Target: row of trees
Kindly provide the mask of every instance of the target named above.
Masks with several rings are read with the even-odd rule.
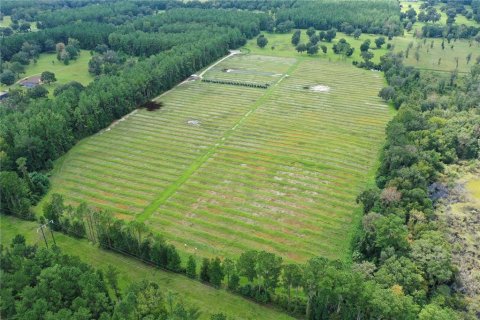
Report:
[[[1,317],[5,319],[46,319],[50,320],[77,319],[92,319],[109,320],[132,319],[159,319],[194,320],[199,318],[201,314],[197,307],[185,305],[180,298],[153,282],[144,281],[132,284],[122,292],[119,287],[118,271],[110,265],[104,270],[96,270],[76,257],[62,253],[58,247],[41,249],[27,244],[23,236],[17,235],[12,241],[9,247],[3,245],[0,249],[0,265],[2,285],[0,292],[2,303],[0,310]],[[227,319],[223,314],[211,316],[211,319]]]

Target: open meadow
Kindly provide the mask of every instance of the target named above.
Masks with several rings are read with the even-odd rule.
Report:
[[[143,221],[186,253],[193,253],[203,256],[235,256],[247,249],[261,249],[277,253],[289,261],[303,262],[316,254],[344,260],[349,258],[350,239],[359,217],[359,208],[354,198],[371,180],[380,148],[384,138],[384,129],[393,112],[376,95],[384,83],[380,73],[354,68],[348,63],[298,57],[275,57],[264,55],[248,54],[230,57],[206,72],[203,79],[216,82],[269,83],[268,89],[201,81],[189,81],[156,99],[164,105],[157,111],[138,110],[92,137],[84,140],[57,162],[52,179],[52,193],[63,193],[70,204],[85,201],[96,207],[109,210],[122,219]]]

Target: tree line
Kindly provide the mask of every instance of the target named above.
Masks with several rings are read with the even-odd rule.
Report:
[[[2,245],[0,249],[0,265],[2,285],[0,292],[2,303],[0,309],[0,316],[5,319],[43,319],[47,320],[84,319],[116,320],[137,319],[196,320],[202,315],[197,307],[183,303],[181,298],[161,287],[155,282],[144,281],[133,283],[122,291],[119,285],[118,269],[110,265],[104,270],[94,268],[83,262],[77,257],[63,253],[55,244],[51,249],[29,245],[21,234],[12,239],[10,246]],[[211,319],[227,319],[224,314],[211,315]]]

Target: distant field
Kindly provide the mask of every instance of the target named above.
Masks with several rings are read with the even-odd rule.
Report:
[[[165,105],[159,110],[152,112],[140,110],[106,130],[83,141],[56,163],[52,191],[64,194],[70,203],[85,201],[100,208],[109,209],[121,218],[145,220],[151,228],[163,234],[185,252],[197,253],[201,256],[235,256],[245,249],[263,249],[277,253],[291,261],[304,261],[315,254],[347,260],[351,233],[359,210],[354,197],[370,181],[384,133],[384,128],[391,115],[391,110],[376,96],[384,81],[380,73],[358,69],[347,63],[335,63],[320,59],[295,58],[242,55],[227,59],[206,73],[205,78],[216,79],[236,77],[242,81],[262,82],[268,77],[272,84],[267,90],[197,81],[185,83],[158,99]]]
[[[96,268],[104,270],[110,265],[115,266],[119,272],[119,286],[124,289],[134,282],[140,281],[144,279],[158,283],[162,289],[164,293],[171,292],[182,298],[185,303],[199,307],[202,314],[200,320],[210,319],[211,314],[220,312],[224,313],[233,319],[250,319],[281,320],[294,319],[283,313],[275,310],[249,301],[239,296],[231,294],[223,290],[216,289],[181,275],[169,272],[165,272],[147,265],[141,262],[110,251],[103,250],[91,244],[86,240],[78,240],[55,231],[55,239],[57,244],[63,252],[80,257],[82,261],[90,264]],[[44,244],[41,234],[37,233],[38,223],[21,220],[1,214],[0,219],[0,232],[2,245],[8,246],[15,235],[20,234],[24,235],[30,244],[37,244],[42,248]],[[52,243],[50,236],[47,240]]]
[[[395,47],[395,51],[401,50],[405,52],[410,42],[414,43],[412,49],[410,49],[409,56],[405,60],[406,63],[421,69],[440,71],[453,71],[456,67],[456,62],[455,58],[458,58],[458,72],[468,72],[478,56],[480,56],[480,45],[474,41],[462,40],[452,40],[450,44],[445,40],[445,50],[441,49],[442,39],[427,39],[424,45],[424,39],[417,39],[413,37],[415,30],[421,31],[425,23],[417,22],[413,25],[412,31],[408,32],[405,31],[405,36],[401,37],[396,37],[392,40]],[[480,25],[473,20],[468,20],[462,14],[457,14],[455,24],[464,24],[468,26],[480,26]],[[403,6],[402,11],[407,11],[410,4],[419,14],[421,2],[417,2],[399,1]],[[436,7],[441,16],[441,20],[437,23],[445,26],[446,20],[446,14],[440,11],[441,4],[434,7]],[[420,45],[419,54],[418,62],[415,57],[415,52],[418,45]],[[469,64],[466,58],[469,53],[473,55]],[[432,40],[434,44],[432,49],[431,46]],[[469,5],[466,9],[471,10]],[[453,50],[451,47],[453,44]]]
[[[42,53],[35,64],[32,60],[26,67],[26,72],[20,77],[23,78],[38,75],[45,71],[49,71],[55,73],[57,80],[54,84],[47,86],[48,89],[52,89],[59,84],[63,84],[72,81],[76,81],[86,85],[91,82],[93,78],[88,71],[88,63],[91,57],[90,52],[86,50],[82,50],[77,60],[71,60],[68,66],[57,60],[55,53]],[[9,86],[1,85],[2,90]]]
[[[455,24],[459,25],[464,24],[467,26],[479,26],[473,19],[467,19],[463,14],[457,14],[455,18]],[[409,4],[412,8],[414,8],[417,14],[421,11],[420,6],[422,2],[420,1],[416,2],[404,1],[399,1],[402,6],[402,12],[406,12],[409,8]],[[442,18],[437,23],[445,25],[446,23],[447,17],[446,13],[441,11],[440,8],[446,4],[441,3],[434,6],[440,14]],[[472,11],[471,6],[466,5],[467,10]],[[422,24],[421,22],[417,22],[414,26],[421,26]]]
[[[405,63],[421,69],[452,72],[456,67],[456,58],[458,58],[458,72],[468,72],[475,63],[477,57],[480,56],[480,45],[474,41],[462,40],[453,41],[449,44],[445,40],[445,48],[443,51],[441,48],[442,39],[426,39],[425,44],[423,39],[416,39],[408,35],[406,37],[394,37],[395,51],[401,51],[405,52],[410,42],[413,42],[413,46],[409,52],[408,58],[405,59]],[[415,57],[415,51],[419,45],[419,60],[417,61]],[[471,53],[471,60],[467,64],[467,55]],[[431,46],[433,41],[433,49]]]
[[[2,20],[0,20],[0,27],[9,27],[11,25],[12,21],[10,16],[3,16]]]
[[[306,52],[300,53],[297,52],[291,42],[292,33],[283,34],[267,33],[262,33],[268,38],[268,45],[264,48],[257,47],[256,39],[249,40],[243,50],[256,54],[261,54],[284,57],[307,57],[311,59],[320,59],[337,62],[347,62],[351,63],[354,60],[361,61],[360,52],[360,46],[365,40],[370,39],[371,41],[371,50],[374,54],[373,62],[379,62],[381,56],[387,53],[386,45],[385,43],[381,49],[376,49],[375,46],[374,41],[379,35],[362,34],[358,40],[341,32],[337,32],[337,36],[331,43],[325,42],[320,42],[319,45],[324,45],[328,47],[326,55],[319,49],[319,53],[311,57]],[[340,55],[333,53],[332,46],[342,38],[345,38],[355,49],[355,50],[352,56],[345,59]],[[308,37],[305,30],[302,30],[300,43],[308,43]]]

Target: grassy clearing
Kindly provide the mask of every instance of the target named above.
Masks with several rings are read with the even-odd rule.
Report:
[[[4,27],[10,27],[10,26],[12,23],[11,16],[3,16],[2,20],[0,20],[0,27],[6,28]]]
[[[422,2],[399,1],[400,5],[402,5],[402,12],[406,12],[410,7],[414,8],[417,14],[421,12],[420,6]],[[479,26],[473,19],[469,20],[465,16],[461,14],[457,14],[455,18],[455,24],[459,25],[463,24],[467,26]],[[437,23],[445,25],[447,18],[447,14],[439,9],[445,4],[441,3],[434,6],[437,10],[438,13],[440,13],[441,17]],[[421,29],[422,23],[418,22],[414,25],[417,27],[420,26]],[[466,5],[467,10],[472,11],[471,6]]]
[[[409,43],[413,43],[412,47],[409,51],[409,55],[405,58],[405,63],[420,69],[439,71],[453,71],[456,67],[456,58],[458,58],[458,72],[468,72],[478,56],[480,56],[480,46],[476,43],[465,40],[452,41],[449,45],[445,40],[445,50],[441,48],[442,39],[417,39],[408,35],[404,37],[397,37],[394,39],[395,47],[395,51],[401,51],[406,52]],[[419,60],[416,59],[415,54],[418,46]],[[467,64],[467,55],[471,54],[471,60]]]
[[[223,290],[214,289],[180,275],[159,270],[132,259],[126,258],[124,256],[100,249],[92,245],[85,240],[77,240],[56,232],[55,238],[59,246],[64,252],[80,256],[82,260],[98,268],[105,269],[109,264],[115,266],[120,272],[120,285],[123,289],[131,283],[145,279],[157,282],[167,293],[168,289],[183,298],[186,303],[197,305],[203,313],[201,319],[209,319],[210,315],[214,313],[222,312],[236,319],[292,319],[284,314],[248,301],[238,296],[233,295]],[[0,227],[1,243],[7,246],[16,234],[24,234],[29,242],[44,246],[43,238],[36,231],[37,223],[19,220],[8,216],[0,215]]]
[[[306,54],[308,53],[298,53],[295,49],[291,42],[292,33],[282,34],[268,33],[264,33],[268,40],[268,45],[264,48],[257,47],[256,39],[249,40],[244,48],[245,51],[254,54],[256,54],[283,57],[290,57],[329,60],[331,62],[346,62],[350,63],[355,60],[360,61],[362,60],[360,56],[360,46],[365,40],[370,39],[371,41],[371,48],[374,55],[373,61],[377,63],[380,61],[380,57],[387,52],[385,43],[382,49],[375,49],[374,40],[379,36],[377,35],[362,34],[358,40],[341,32],[337,32],[337,36],[331,43],[325,42],[318,43],[320,45],[326,45],[328,49],[326,54],[323,54],[319,49],[319,53],[311,57]],[[342,38],[345,38],[355,49],[355,50],[352,56],[345,59],[341,56],[333,53],[332,46]],[[308,37],[305,32],[307,30],[302,30],[300,41],[300,43],[308,43]]]
[[[413,41],[413,46],[410,50],[409,55],[405,60],[405,63],[416,67],[420,69],[450,72],[457,67],[456,58],[458,58],[458,72],[468,72],[478,56],[480,56],[480,46],[476,42],[462,39],[458,40],[452,40],[450,44],[445,40],[445,50],[441,49],[442,39],[427,39],[424,44],[424,39],[418,39],[413,36],[417,31],[421,31],[425,23],[417,22],[413,26],[411,32],[405,32],[404,37],[395,37],[393,43],[395,46],[395,51],[401,51],[405,52],[409,44]],[[464,15],[457,14],[455,24],[464,24],[468,26],[480,26],[475,21],[466,19]],[[410,4],[419,14],[421,2],[415,2],[399,1],[402,6],[402,11],[407,11]],[[445,25],[447,17],[445,13],[440,11],[441,4],[435,6],[437,10],[441,15],[441,20],[436,23]],[[417,47],[419,47],[419,61],[415,57],[415,52]],[[469,64],[466,58],[469,53],[473,55]],[[433,48],[430,46],[433,40]],[[467,9],[471,10],[468,5]]]
[[[456,58],[458,58],[458,72],[468,72],[478,56],[480,56],[480,45],[474,41],[462,40],[452,40],[450,44],[445,40],[445,50],[441,49],[442,39],[418,39],[413,36],[415,28],[421,29],[420,23],[416,23],[413,30],[400,37],[395,37],[386,43],[391,43],[394,47],[395,52],[403,51],[405,53],[410,43],[413,43],[413,47],[409,50],[409,54],[405,61],[406,64],[425,70],[452,72],[456,67]],[[375,35],[362,34],[358,40],[341,32],[337,32],[337,37],[330,43],[321,42],[328,47],[326,55],[321,52],[316,55],[310,57],[305,53],[301,53],[296,52],[295,48],[291,43],[291,33],[287,34],[265,34],[270,43],[264,49],[257,47],[255,39],[249,41],[245,47],[244,51],[256,54],[262,54],[283,57],[291,57],[327,60],[330,62],[345,62],[350,63],[355,60],[362,61],[360,54],[360,45],[367,39],[371,39],[371,50],[374,54],[373,62],[378,63],[381,56],[387,53],[386,44],[380,49],[375,48],[374,40],[379,36]],[[340,38],[345,38],[355,49],[354,54],[350,57],[345,59],[339,55],[333,53],[332,47]],[[301,42],[307,42],[308,40],[304,30],[302,30]],[[418,46],[419,50],[419,57],[418,62],[415,56],[415,52]],[[471,61],[467,63],[467,55],[471,54]],[[433,48],[430,46],[433,40]],[[275,49],[270,49],[273,45]]]
[[[94,79],[88,71],[88,63],[91,57],[90,52],[86,50],[82,50],[77,60],[72,60],[69,65],[65,65],[61,62],[57,60],[55,53],[42,53],[35,64],[32,60],[26,68],[26,72],[22,75],[22,79],[28,77],[40,74],[45,71],[54,72],[57,79],[56,83],[46,86],[51,92],[58,85],[72,81],[76,81],[84,85],[86,85]],[[1,85],[1,89],[17,86],[15,83],[14,85],[10,86]]]
[[[272,85],[266,90],[238,86],[214,84],[198,81],[185,83],[160,98],[164,105],[162,109],[152,112],[141,110],[103,132],[83,141],[58,162],[52,178],[52,192],[63,193],[72,205],[85,201],[97,207],[111,210],[123,219],[140,219],[174,243],[185,253],[194,253],[200,256],[235,256],[246,248],[265,249],[279,254],[288,260],[301,262],[316,254],[333,258],[348,259],[350,234],[357,209],[355,197],[368,181],[383,139],[384,127],[392,114],[376,95],[384,82],[380,73],[353,68],[350,64],[329,62],[325,59],[261,56],[252,54],[228,58],[207,72],[205,78],[216,79],[227,77],[232,80],[259,82],[269,80]],[[314,92],[310,86],[322,86],[329,92]],[[231,68],[238,72],[223,72]]]

